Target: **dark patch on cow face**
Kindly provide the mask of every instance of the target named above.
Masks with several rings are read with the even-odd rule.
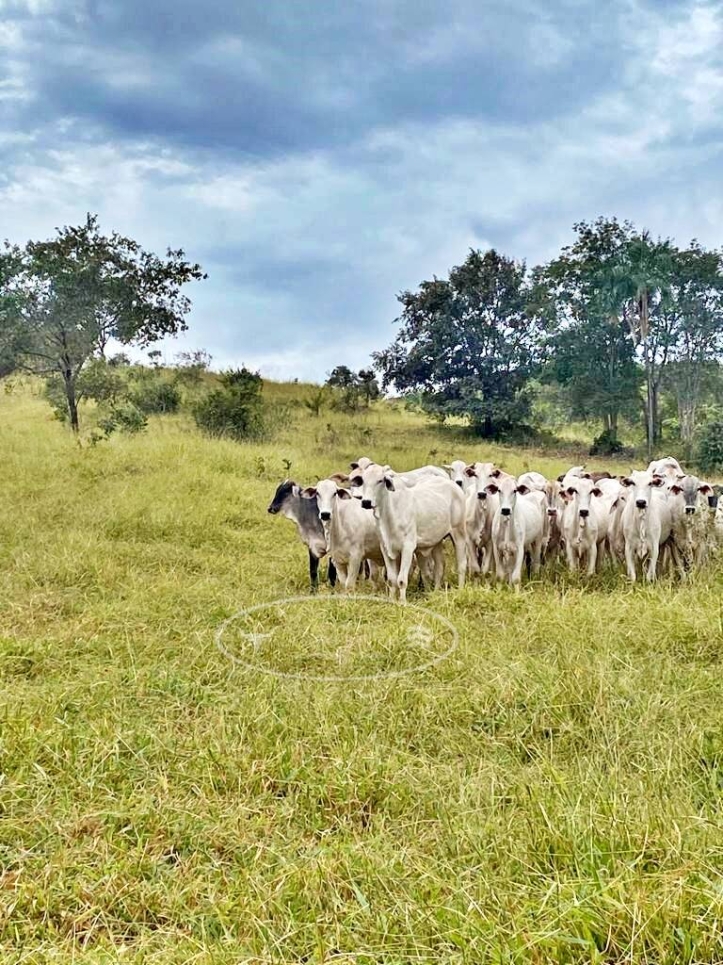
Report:
[[[268,508],[268,513],[275,515],[281,511],[285,502],[292,494],[296,484],[291,480],[284,480],[277,488],[273,498]]]

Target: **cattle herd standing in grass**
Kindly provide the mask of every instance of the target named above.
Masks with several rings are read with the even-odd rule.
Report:
[[[718,488],[682,470],[677,460],[670,456],[616,479],[609,472],[592,473],[577,465],[553,480],[533,471],[514,477],[491,463],[455,461],[443,468],[430,465],[400,473],[363,456],[351,464],[350,474],[338,473],[303,489],[289,479],[279,485],[268,511],[292,518],[309,552],[312,589],[316,587],[319,559],[329,556],[329,581],[334,584],[336,575],[344,590],[354,590],[360,571],[377,580],[385,575],[391,596],[405,601],[411,572],[416,564],[423,582],[440,587],[444,573],[443,541],[449,537],[454,547],[459,587],[464,586],[466,577],[493,577],[519,587],[526,564],[531,577],[559,559],[572,571],[584,571],[589,577],[606,565],[624,565],[630,579],[636,581],[640,566],[649,582],[666,570],[683,576],[704,564],[713,548],[723,539],[723,500],[718,508]]]

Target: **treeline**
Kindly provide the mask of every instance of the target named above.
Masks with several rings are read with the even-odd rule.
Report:
[[[723,252],[707,250],[695,240],[682,249],[668,239],[655,239],[628,222],[602,218],[574,225],[575,241],[550,262],[530,269],[522,262],[493,251],[471,251],[463,264],[451,269],[447,278],[424,281],[416,291],[403,291],[398,297],[402,307],[397,337],[390,347],[373,355],[385,389],[393,388],[402,393],[418,393],[423,409],[440,418],[463,415],[483,437],[501,437],[530,424],[535,386],[556,386],[556,401],[574,418],[602,423],[595,449],[610,452],[620,448],[620,420],[643,427],[649,454],[663,442],[663,414],[673,401],[677,412],[677,437],[685,452],[690,454],[702,423],[701,403],[712,401],[715,420],[723,419],[718,404],[723,397]]]

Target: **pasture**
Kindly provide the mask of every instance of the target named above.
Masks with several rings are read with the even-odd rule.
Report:
[[[410,413],[381,405],[366,415],[310,414],[300,407],[275,443],[242,445],[203,438],[183,417],[152,418],[148,433],[80,449],[28,386],[1,397],[0,640],[2,755],[0,846],[0,944],[4,960],[166,963],[309,962],[372,963],[719,962],[723,959],[723,620],[721,568],[714,564],[690,582],[630,586],[620,571],[587,580],[556,570],[516,594],[507,587],[479,585],[409,595],[411,602],[450,620],[460,636],[456,650],[417,674],[343,680],[318,680],[302,672],[334,658],[317,652],[346,613],[325,586],[310,606],[277,627],[275,659],[291,653],[296,676],[273,676],[229,661],[215,645],[217,626],[241,608],[308,592],[307,554],[290,522],[265,511],[280,478],[312,482],[366,452],[400,469],[457,458],[493,460],[514,473],[532,467],[554,476],[577,460],[455,441]],[[405,614],[367,602],[352,612],[387,671],[406,666]],[[371,670],[370,651],[349,658]],[[305,631],[314,637],[314,653],[305,653]]]

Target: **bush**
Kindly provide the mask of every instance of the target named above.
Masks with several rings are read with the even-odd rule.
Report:
[[[609,456],[619,454],[624,450],[624,446],[617,437],[611,430],[607,429],[594,439],[591,447],[588,453],[592,456],[600,455],[605,456]]]
[[[91,445],[95,445],[100,441],[108,438],[116,431],[133,434],[143,431],[147,428],[147,418],[132,402],[124,401],[111,406],[107,411],[98,421],[97,427],[90,436]]]
[[[697,450],[696,462],[701,471],[706,473],[719,472],[723,471],[723,422],[711,422],[701,429]]]
[[[132,390],[130,397],[135,406],[146,414],[160,414],[177,412],[181,402],[181,393],[176,385],[158,379],[139,381]]]
[[[193,408],[193,416],[199,428],[208,435],[217,436],[228,436],[237,440],[246,440],[260,437],[264,431],[263,408],[261,393],[263,383],[259,375],[244,368],[219,374],[220,388],[213,390],[197,402]]]

